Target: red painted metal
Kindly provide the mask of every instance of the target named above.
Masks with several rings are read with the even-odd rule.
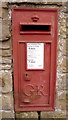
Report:
[[[54,109],[55,92],[56,78],[56,62],[57,44],[57,37],[58,29],[57,31],[58,21],[58,10],[55,8],[44,9],[34,8],[13,8],[12,11],[12,29],[13,47],[13,59],[14,77],[14,89],[15,107],[15,111],[53,111]],[[30,70],[26,69],[27,58],[26,55],[27,54],[26,47],[27,46],[26,43],[35,43],[44,43],[44,69],[42,70],[34,69],[36,70]],[[30,25],[34,25],[33,26],[28,26]],[[42,25],[42,29],[41,26],[41,24]],[[45,24],[45,27],[43,27],[44,26]],[[32,31],[31,28],[31,27],[32,27]],[[34,31],[33,29],[34,27]],[[37,31],[36,29],[37,27]]]

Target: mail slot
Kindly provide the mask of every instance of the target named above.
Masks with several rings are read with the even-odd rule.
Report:
[[[21,25],[20,34],[23,34],[27,32],[41,32],[39,33],[44,32],[50,32],[51,30],[51,26],[49,25]]]
[[[48,8],[50,9],[42,8],[13,8],[12,11],[12,30],[13,48],[13,59],[14,81],[14,85],[15,111],[53,111],[55,108],[55,97],[56,79],[56,63],[57,45],[57,37],[58,29],[57,31],[58,21],[58,9],[54,8]]]

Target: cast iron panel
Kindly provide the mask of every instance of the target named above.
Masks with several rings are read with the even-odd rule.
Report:
[[[13,47],[13,58],[14,76],[14,89],[15,107],[15,111],[49,111],[54,110],[55,91],[56,81],[56,63],[57,39],[57,35],[58,29],[57,31],[58,21],[58,10],[55,8],[44,9],[36,8],[13,8],[12,13],[12,29]],[[41,69],[39,69],[39,67],[35,69],[27,69],[27,60],[30,60],[31,58],[30,56],[28,59],[27,54],[28,54],[27,47],[27,43],[43,43],[44,45],[44,52],[41,54],[44,54],[43,65],[44,67]],[[34,50],[34,52],[33,54],[38,54],[36,55],[31,56],[34,57],[34,61],[35,60],[40,58],[36,57],[39,56],[40,54],[41,53]],[[37,45],[35,48],[31,48],[34,49],[38,48],[37,47]],[[30,52],[28,56],[32,55]],[[32,57],[32,61],[34,62],[33,59]],[[42,60],[42,56],[41,59],[39,60]],[[42,66],[42,64],[40,61],[39,64],[40,62]],[[29,49],[31,49],[30,47]],[[34,65],[34,63],[32,64]],[[32,65],[31,63],[30,65]]]

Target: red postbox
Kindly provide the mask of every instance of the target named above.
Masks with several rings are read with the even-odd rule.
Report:
[[[15,105],[15,111],[49,111],[54,110],[55,89],[56,79],[56,60],[57,42],[57,35],[58,17],[58,11],[56,8],[52,8],[46,9],[47,8],[42,9],[36,8],[13,8],[12,13],[12,28],[13,46],[13,56],[14,74],[14,87]]]

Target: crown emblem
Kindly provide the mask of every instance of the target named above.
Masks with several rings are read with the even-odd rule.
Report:
[[[34,15],[30,18],[34,21],[32,22],[37,22],[39,19],[40,18],[36,15]]]

